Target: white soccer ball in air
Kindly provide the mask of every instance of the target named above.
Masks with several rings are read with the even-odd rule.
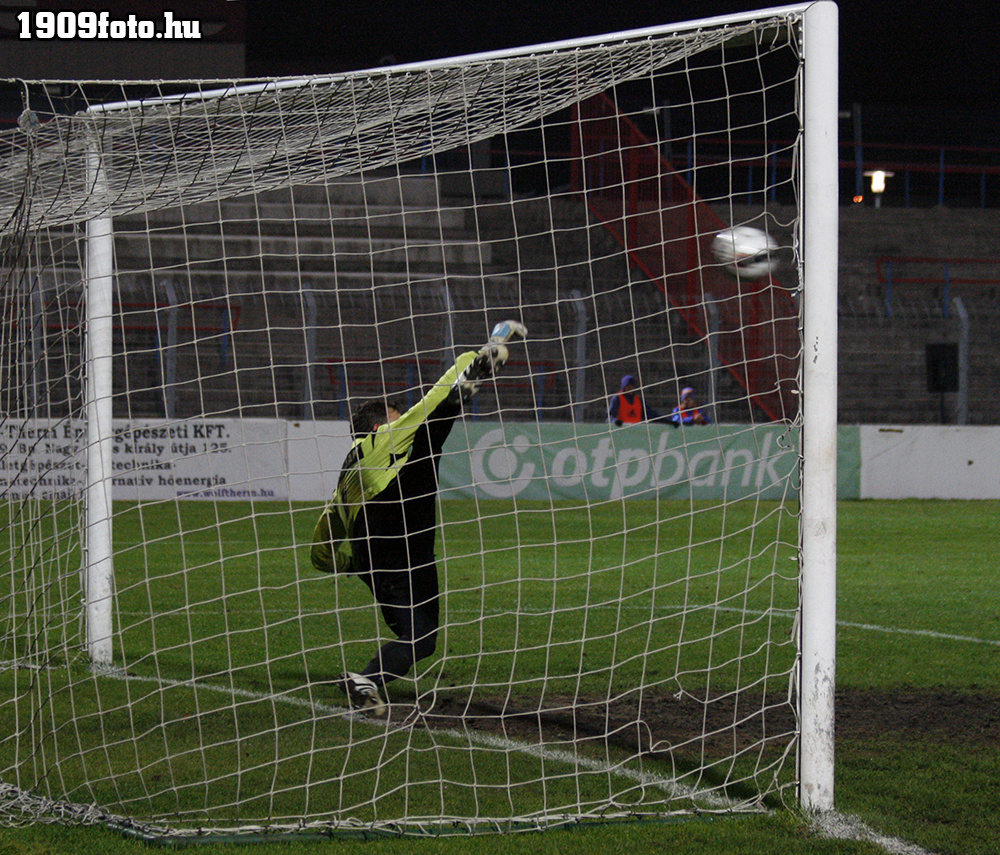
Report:
[[[769,235],[760,229],[749,226],[739,226],[719,232],[713,240],[711,249],[714,257],[731,275],[746,279],[757,279],[762,278],[773,272],[777,266],[777,242]]]

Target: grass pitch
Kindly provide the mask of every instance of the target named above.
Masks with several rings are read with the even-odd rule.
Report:
[[[385,799],[409,798],[411,816],[439,817],[470,803],[483,816],[528,812],[538,802],[532,787],[510,787],[509,767],[538,780],[544,767],[550,804],[606,798],[606,790],[579,793],[579,780],[553,772],[555,760],[494,749],[494,764],[472,763],[468,750],[442,745],[442,736],[403,729],[389,737],[344,714],[326,680],[369,656],[373,642],[381,635],[366,590],[356,580],[315,575],[304,563],[315,508],[185,503],[172,517],[162,507],[122,508],[116,520],[119,641],[129,678],[82,676],[72,639],[51,648],[45,669],[10,668],[0,673],[5,698],[20,693],[45,704],[31,702],[37,738],[35,766],[79,799],[111,793],[125,809],[155,804],[167,813],[210,817],[239,805],[250,815],[294,816],[347,804],[364,818],[377,816],[389,803],[372,798],[369,768],[378,761]],[[639,679],[655,689],[724,692],[741,680],[749,686],[769,667],[780,675],[791,666],[788,638],[794,605],[794,521],[784,507],[764,504],[697,508],[641,502],[597,508],[524,506],[515,515],[501,503],[464,514],[457,503],[447,503],[439,550],[446,580],[445,620],[449,628],[417,680],[399,690],[400,707],[458,696],[464,704],[499,700],[524,708],[538,698],[539,674],[547,676],[546,690],[566,698],[625,693]],[[990,721],[976,720],[971,699],[1000,697],[994,554],[998,503],[855,502],[840,505],[839,684],[841,708],[852,709],[854,696],[875,697],[885,707],[876,728],[841,727],[838,747],[838,806],[860,815],[872,826],[943,853],[993,853],[997,842],[985,817],[996,814],[987,785],[1000,771],[1000,749],[980,735],[962,743],[934,730],[903,727],[897,699],[934,697],[968,708],[970,724],[989,735]],[[532,851],[600,845],[613,851],[666,845],[677,851],[707,835],[716,851],[870,852],[870,843],[818,841],[794,821],[767,817],[670,826],[615,824],[609,837],[600,828],[529,836]],[[585,791],[628,753],[589,749],[594,774],[583,778]],[[520,836],[457,845],[518,850]],[[39,838],[40,829],[4,833],[12,846]],[[32,591],[12,592],[10,621],[20,614]],[[49,830],[47,841],[80,841],[81,830]],[[54,631],[37,610],[28,623],[43,635]],[[90,831],[86,848],[121,839]],[[454,842],[420,843],[428,851],[451,851]],[[71,724],[59,706],[71,698],[75,708]],[[304,777],[311,783],[304,791],[286,784]],[[627,790],[641,810],[639,784]],[[665,778],[656,762],[642,766]],[[73,567],[72,548],[61,561]]]

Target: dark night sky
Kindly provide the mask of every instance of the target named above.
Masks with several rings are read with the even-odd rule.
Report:
[[[248,70],[251,74],[289,74],[334,72],[367,68],[384,63],[386,57],[404,63],[535,44],[760,8],[776,4],[731,0],[532,0],[405,2],[399,0],[328,2],[321,0],[247,0]],[[866,102],[915,105],[932,104],[995,111],[1000,100],[1000,36],[996,0],[959,0],[953,3],[876,0],[841,0],[841,103]]]

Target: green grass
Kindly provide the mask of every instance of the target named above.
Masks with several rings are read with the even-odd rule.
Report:
[[[134,680],[85,677],[72,637],[52,649],[48,669],[0,672],[4,698],[34,680],[31,695],[54,699],[32,712],[38,724],[61,720],[60,704],[73,700],[75,721],[38,740],[36,770],[61,752],[65,758],[45,771],[80,802],[92,795],[78,781],[95,780],[95,795],[135,810],[189,811],[212,820],[238,801],[252,814],[296,816],[343,804],[364,821],[386,814],[405,792],[408,814],[432,816],[468,809],[489,815],[531,811],[538,787],[511,785],[548,772],[546,799],[556,805],[607,798],[606,784],[555,774],[553,761],[519,752],[513,777],[508,752],[470,752],[435,733],[409,730],[389,735],[343,717],[325,679],[369,656],[377,620],[358,580],[317,576],[304,565],[314,510],[258,504],[250,525],[247,505],[186,503],[166,514],[162,506],[123,507],[116,520],[120,652]],[[475,513],[449,501],[439,549],[446,567],[448,630],[421,678],[398,691],[410,703],[433,692],[471,703],[529,705],[542,687],[550,698],[626,693],[639,680],[666,699],[677,690],[718,693],[791,668],[790,611],[794,606],[794,518],[775,503],[741,503],[727,508],[644,502],[586,507],[485,504]],[[848,704],[853,693],[942,692],[1000,697],[994,531],[1000,504],[993,502],[853,502],[840,505],[838,690]],[[981,739],[966,743],[891,728],[863,733],[845,727],[838,741],[837,805],[877,829],[943,854],[984,855],[999,848],[988,817],[995,814],[1000,748]],[[443,837],[407,842],[406,851],[449,852],[592,849],[785,853],[882,851],[870,843],[821,840],[795,810],[657,823],[621,823],[483,839]],[[0,852],[118,852],[131,845],[109,831],[37,826],[0,832]],[[725,773],[680,750],[643,766],[655,774],[679,773],[690,784],[721,781]],[[739,795],[750,781],[762,786],[761,754],[732,763],[730,792]],[[24,589],[10,598],[25,613],[38,592]],[[26,622],[42,637],[56,629],[36,613]],[[375,839],[365,851],[399,850],[399,841]],[[280,852],[315,851],[314,842],[282,843]],[[626,760],[628,752],[614,747],[594,759]],[[73,567],[73,546],[66,544],[57,563]],[[383,769],[374,800],[369,768]],[[73,600],[72,582],[63,579],[60,597]],[[299,778],[311,782],[305,790],[284,787]],[[645,794],[637,790],[626,796],[641,808]],[[0,765],[7,766],[9,746],[0,745]],[[178,685],[195,677],[202,688]]]
[[[838,558],[838,621],[838,684],[853,687],[939,686],[978,687],[1000,691],[1000,654],[995,642],[1000,638],[1000,577],[997,573],[999,502],[911,501],[845,503],[840,506]],[[993,645],[961,642],[962,638],[993,640]],[[859,625],[883,626],[885,631],[862,629]]]
[[[1000,851],[1000,838],[995,819],[1000,813],[1000,588],[997,570],[997,524],[1000,502],[908,501],[848,502],[840,505],[838,564],[838,685],[842,693],[885,694],[893,705],[885,728],[838,738],[837,747],[837,807],[860,816],[873,826],[943,855],[987,855]],[[941,695],[937,713],[942,720],[975,700],[986,710],[951,729],[917,720],[926,710],[911,707],[912,698]]]

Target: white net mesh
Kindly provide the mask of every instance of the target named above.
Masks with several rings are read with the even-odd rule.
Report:
[[[758,808],[795,785],[793,670],[796,662],[799,319],[795,261],[799,187],[799,18],[792,14],[763,21],[662,32],[343,77],[201,85],[21,83],[21,126],[1,136],[0,217],[3,223],[2,470],[0,709],[11,725],[0,737],[1,821],[52,819],[134,826],[155,835],[234,831],[517,829],[583,820]],[[438,511],[436,647],[403,677],[386,685],[387,715],[350,711],[337,676],[358,670],[395,632],[361,577],[316,573],[309,560],[316,520],[334,490],[350,440],[347,417],[361,399],[389,393],[403,412],[418,403],[462,351],[478,350],[496,320],[521,319],[530,335],[458,417],[441,455]],[[85,521],[85,222],[97,216],[114,217],[112,513],[113,662],[93,667],[83,600],[95,556]],[[716,229],[750,221],[779,240],[784,266],[753,282],[726,274],[707,250]],[[683,387],[694,386],[710,424],[675,429],[670,413]],[[608,410],[632,374],[647,409],[634,426]]]
[[[224,88],[201,84],[192,92],[164,97],[161,86],[131,84],[120,93],[142,92],[142,100],[92,105],[86,89],[67,84],[85,109],[70,116],[27,113],[20,121],[23,137],[11,134],[0,213],[5,220],[27,201],[31,202],[26,227],[57,226],[103,211],[115,215],[235,196],[246,192],[315,183],[385,167],[491,138],[570,106],[622,82],[642,78],[736,34],[721,30],[667,40],[641,39],[616,43],[614,49],[601,45],[435,67],[428,69],[234,85]],[[95,147],[110,156],[108,188],[98,199],[87,180],[86,157]]]

